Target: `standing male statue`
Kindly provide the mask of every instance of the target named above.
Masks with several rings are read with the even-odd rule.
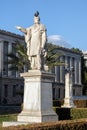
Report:
[[[21,31],[26,35],[24,35],[25,37],[25,41],[27,44],[27,54],[31,64],[31,69],[35,69],[42,70],[44,69],[44,58],[46,53],[45,46],[47,38],[46,33],[46,29],[44,25],[40,23],[40,21],[39,12],[37,11],[34,15],[34,25],[27,28],[23,28],[19,26],[16,26],[17,29]]]

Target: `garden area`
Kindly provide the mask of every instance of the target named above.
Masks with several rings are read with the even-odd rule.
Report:
[[[53,106],[54,111],[58,114],[58,119],[59,117],[58,121],[54,122],[37,123],[35,123],[27,125],[12,126],[8,127],[3,127],[2,129],[2,122],[5,121],[17,121],[17,117],[18,113],[14,114],[1,114],[0,117],[0,129],[3,130],[86,130],[87,128],[87,110],[86,106],[83,108],[79,107],[81,108],[62,108],[57,105],[60,104],[59,101],[54,101],[57,103],[54,103],[54,108]],[[80,107],[80,103],[81,104],[81,100],[79,105],[79,101],[75,101]],[[83,105],[81,105],[82,107],[83,106],[85,105],[86,101],[84,101]]]

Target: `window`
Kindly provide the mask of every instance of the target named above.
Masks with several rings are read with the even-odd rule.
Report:
[[[74,69],[75,72],[75,58],[73,56],[72,61],[72,66]],[[72,79],[74,85],[75,82],[75,73],[76,72],[72,73]]]
[[[16,95],[16,85],[13,85],[13,97],[17,96]]]
[[[70,56],[68,56],[67,59],[68,68],[70,68]]]
[[[22,84],[20,87],[21,90],[24,90],[24,86]]]
[[[8,58],[7,53],[8,55],[8,42],[6,41],[4,41],[3,48],[3,75],[8,76],[8,64],[4,63],[7,62],[8,62]]]
[[[16,54],[16,47],[15,49],[16,44],[14,43],[12,43],[12,52],[15,56]]]
[[[16,44],[14,43],[12,43],[12,54],[16,55],[16,47],[15,49]],[[16,77],[16,73],[15,69],[13,70],[12,71],[12,76]],[[16,67],[14,66],[16,65],[12,64],[13,67]]]
[[[53,88],[53,100],[55,100],[55,88]]]
[[[8,85],[4,85],[4,97],[8,97]]]
[[[75,89],[73,89],[73,96],[75,96]]]
[[[60,98],[60,88],[58,88],[58,98]]]

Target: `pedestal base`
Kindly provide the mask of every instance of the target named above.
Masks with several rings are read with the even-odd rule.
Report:
[[[33,112],[27,112],[29,113],[25,112],[22,111],[21,115],[20,113],[17,119],[19,122],[23,122],[26,121],[24,122],[35,123],[48,122],[53,122],[58,120],[58,118],[57,114],[53,111],[41,112],[43,113],[39,112],[35,112],[31,113]]]
[[[48,122],[53,122],[58,121],[58,117],[54,111],[46,112],[42,113],[44,112],[40,113],[39,112],[37,113],[38,112],[34,113],[30,112],[31,113],[27,112],[23,112],[23,111],[18,115],[17,120],[17,122],[4,122],[2,123],[2,127],[15,126],[22,125],[26,125],[35,123]]]
[[[20,122],[14,121],[16,122],[8,122],[6,121],[2,123],[2,127],[6,127],[13,126],[24,125],[28,125],[30,123],[28,122]]]
[[[64,101],[64,103],[62,107],[69,108],[76,108],[76,107],[73,102],[73,99],[71,98],[65,98]]]

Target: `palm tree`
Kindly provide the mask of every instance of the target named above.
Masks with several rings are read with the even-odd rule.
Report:
[[[19,41],[14,42],[16,43],[15,49],[16,51],[16,55],[12,53],[11,53],[6,56],[10,57],[10,58],[7,63],[7,64],[11,64],[12,65],[8,68],[11,70],[15,70],[21,72],[26,71],[30,69],[31,69],[30,66],[30,61],[28,59],[27,52],[26,43],[25,45],[20,43]],[[50,71],[54,66],[62,65],[66,65],[64,63],[59,61],[59,57],[62,55],[65,55],[59,52],[58,51],[58,46],[54,45],[50,43],[47,43],[47,47],[46,45],[47,50],[47,54],[45,58],[45,63],[48,67]]]
[[[20,73],[20,72],[24,72],[30,69],[31,69],[30,66],[30,61],[28,59],[27,52],[26,43],[25,45],[21,43],[18,41],[14,42],[16,43],[15,48],[16,54],[12,53],[10,53],[6,56],[8,56],[8,62],[5,64],[8,64],[8,67],[10,64],[9,70],[16,71]],[[56,66],[60,65],[64,65],[64,63],[60,62],[59,59],[60,56],[64,54],[58,52],[58,48],[56,47],[52,44],[48,43],[47,46],[47,54],[45,58],[46,58],[46,64],[48,67],[50,72],[50,69],[51,71],[53,67]],[[17,93],[19,95],[23,96],[23,91],[18,90]]]
[[[64,62],[60,62],[59,58],[64,55],[63,53],[58,51],[58,46],[55,45],[51,43],[48,43],[47,46],[47,53],[46,60],[46,64],[48,67],[50,71],[54,66],[58,66],[65,65],[65,63]]]
[[[16,52],[16,54],[12,53],[10,53],[6,56],[8,56],[8,61],[6,62],[5,63],[9,65],[9,70],[14,70],[19,72],[28,71],[26,70],[30,69],[30,63],[28,59],[26,47],[23,43],[22,45],[19,41],[16,41],[15,44],[15,48],[14,48]]]

